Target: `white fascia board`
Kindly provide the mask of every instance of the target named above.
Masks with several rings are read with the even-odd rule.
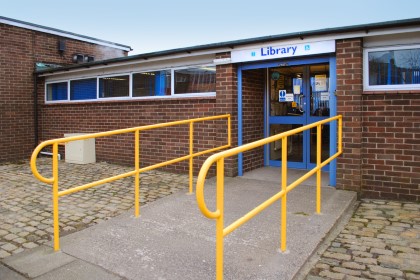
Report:
[[[99,76],[110,75],[114,75],[136,73],[148,71],[153,71],[178,68],[201,66],[206,65],[213,65],[214,54],[209,54],[196,57],[190,57],[179,59],[172,59],[152,61],[141,61],[141,63],[127,65],[127,64],[117,66],[102,68],[93,68],[87,69],[83,72],[63,72],[55,73],[55,75],[44,76],[46,81],[50,82],[51,81],[80,79],[90,78],[94,78]]]
[[[30,25],[22,23],[11,21],[4,19],[0,19],[0,23],[4,23],[5,24],[23,28],[49,34],[58,35],[56,36],[64,37],[77,40],[104,46],[113,48],[123,50],[128,52],[131,51],[131,48],[122,46],[120,45],[104,42],[105,41],[91,39],[80,36],[78,36],[75,34],[70,34],[65,32],[61,32],[40,27]]]
[[[340,33],[328,35],[321,35],[311,36],[305,37],[301,39],[297,38],[295,39],[291,39],[275,40],[261,43],[249,44],[242,46],[235,46],[235,50],[246,50],[261,47],[268,47],[275,44],[295,44],[308,42],[314,42],[334,40],[348,39],[364,37],[370,37],[384,35],[400,34],[403,33],[416,32],[420,31],[420,27],[403,27],[399,28],[388,28],[373,30],[361,31],[357,31],[344,33]]]
[[[219,48],[219,49],[194,52],[190,54],[186,53],[164,56],[160,57],[148,58],[147,60],[140,58],[137,60],[133,60],[125,62],[113,63],[106,65],[96,65],[89,68],[79,68],[73,69],[66,71],[60,71],[52,73],[46,73],[38,75],[40,77],[56,76],[58,75],[78,73],[84,72],[86,73],[91,72],[96,70],[100,71],[104,70],[105,71],[110,68],[125,67],[129,68],[130,66],[135,65],[147,64],[157,62],[168,61],[168,68],[174,67],[175,65],[170,65],[170,61],[180,59],[192,59],[197,58],[199,61],[202,56],[206,57],[207,56],[211,58],[212,62],[216,53],[229,52],[233,49],[229,48]],[[185,66],[191,65],[191,63],[184,65],[182,63],[178,63],[176,66]],[[204,62],[198,62],[199,64]]]

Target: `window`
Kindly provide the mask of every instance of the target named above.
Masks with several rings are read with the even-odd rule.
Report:
[[[99,98],[106,98],[125,97],[129,97],[129,75],[125,75],[123,76],[117,76],[105,77],[99,78]]]
[[[126,100],[142,98],[173,98],[197,96],[216,96],[216,67],[212,65],[208,66],[202,66],[154,70],[141,72],[112,74],[97,76],[78,78],[73,75],[71,79],[58,81],[47,81],[45,90],[46,98],[46,102],[68,102],[110,100]]]
[[[216,70],[215,66],[207,66],[209,67],[192,68],[180,69],[174,71],[174,88],[175,86],[174,94],[180,94],[201,93],[216,92],[216,82],[215,84],[216,76]]]
[[[70,81],[70,100],[79,100],[96,99],[97,85],[97,79],[95,78],[89,78],[91,79],[74,80]]]
[[[58,82],[56,83],[51,83],[47,84],[47,88],[46,99],[48,101],[56,101],[67,100],[68,98],[68,83],[66,82]]]
[[[420,89],[420,46],[406,46],[404,47],[385,48],[369,49],[365,50],[365,54],[364,59],[365,63],[364,68],[365,79],[364,84],[366,90],[389,90]]]
[[[163,71],[147,72],[137,73],[133,74],[133,80],[132,85],[133,97],[159,96],[171,95],[171,70],[161,70]]]

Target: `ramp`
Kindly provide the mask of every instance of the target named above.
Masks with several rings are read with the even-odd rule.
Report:
[[[96,275],[101,271],[101,279],[215,279],[215,230],[214,221],[204,218],[197,207],[195,196],[178,193],[158,200],[142,208],[140,218],[134,218],[132,211],[95,226],[62,238],[62,251],[55,254],[51,248],[18,254],[7,259],[3,262],[14,269],[40,279],[73,279],[65,278],[71,267],[74,279],[95,279],[85,277]],[[224,279],[292,279],[337,221],[356,200],[356,193],[338,190],[328,187],[322,187],[322,215],[315,215],[315,186],[300,186],[288,194],[288,253],[280,253],[280,202],[273,205],[258,216],[225,238]],[[272,178],[259,179],[255,172],[250,176],[225,179],[225,224],[229,224],[278,191],[281,185]],[[69,260],[46,271],[31,274],[30,268],[25,261],[38,268],[46,265],[52,258],[56,260],[64,256]],[[206,184],[206,201],[211,210],[215,204],[215,183],[210,179]]]

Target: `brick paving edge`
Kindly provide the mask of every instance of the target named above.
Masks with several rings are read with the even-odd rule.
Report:
[[[309,274],[312,269],[320,260],[324,252],[329,248],[331,244],[338,236],[345,227],[352,217],[360,205],[361,201],[360,200],[356,200],[346,209],[344,213],[336,222],[331,229],[313,252],[311,256],[307,260],[303,266],[298,271],[293,278],[293,280],[304,280]]]

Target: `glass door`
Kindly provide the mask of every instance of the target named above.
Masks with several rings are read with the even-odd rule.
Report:
[[[302,126],[306,123],[305,118],[305,93],[306,89],[305,78],[305,66],[289,66],[281,67],[269,68],[268,72],[269,84],[269,111],[268,124],[270,136]],[[288,138],[288,161],[289,167],[298,168],[306,168],[306,148],[304,144],[304,132]],[[269,144],[269,164],[272,166],[280,166],[281,162],[281,141],[277,141]]]
[[[306,125],[307,124],[329,117],[329,63],[322,63],[324,64],[289,66],[268,68],[268,95],[267,99],[268,113],[268,130],[269,136]],[[288,158],[288,167],[307,169],[316,163],[316,129],[314,129],[289,137],[287,150]],[[281,166],[281,141],[277,141],[269,144],[268,152],[266,154],[270,166]],[[328,158],[329,154],[329,127],[325,125],[322,129],[322,159]]]
[[[307,116],[307,123],[313,123],[330,117],[330,93],[329,64],[321,64],[317,65],[310,65],[309,68],[310,83],[309,106],[309,113]],[[330,149],[330,125],[322,125],[321,132],[322,137],[321,142],[321,162],[329,157]],[[311,168],[315,167],[316,161],[316,127],[310,130],[309,149],[309,161],[306,168]],[[328,171],[328,166],[324,169]]]

